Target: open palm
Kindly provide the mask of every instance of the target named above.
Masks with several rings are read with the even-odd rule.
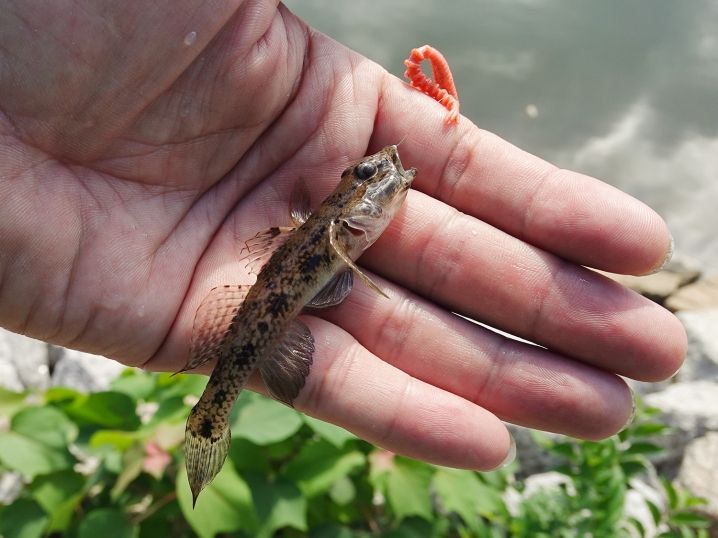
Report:
[[[315,205],[334,187],[342,170],[368,152],[403,139],[402,161],[420,171],[403,210],[361,262],[390,296],[387,300],[360,284],[341,306],[307,322],[317,342],[314,368],[295,404],[302,410],[345,427],[385,448],[436,463],[476,469],[494,468],[506,457],[510,439],[500,419],[594,440],[619,431],[631,414],[632,395],[618,374],[649,381],[666,378],[680,366],[687,344],[680,324],[665,310],[580,265],[633,274],[647,273],[663,264],[671,239],[662,220],[647,207],[597,180],[557,169],[462,120],[459,126],[445,126],[442,107],[385,72],[382,68],[310,29],[274,0],[237,0],[217,3],[76,2],[52,13],[53,4],[3,3],[0,16],[0,325],[39,339],[108,356],[129,365],[164,371],[178,371],[186,361],[194,311],[213,285],[251,282],[239,254],[247,239],[266,226],[290,224],[286,203],[295,180],[305,178]],[[535,346],[510,340],[449,313],[456,312],[540,344]]]

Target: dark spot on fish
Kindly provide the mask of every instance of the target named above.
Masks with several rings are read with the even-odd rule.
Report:
[[[283,294],[277,294],[273,299],[269,301],[269,310],[274,316],[278,316],[287,309],[287,297]]]
[[[212,422],[209,418],[205,418],[202,423],[200,430],[200,435],[205,438],[211,438],[212,436]]]
[[[271,237],[275,237],[280,234],[280,229],[277,227],[271,227],[270,229],[269,227],[268,233]]]
[[[262,321],[257,324],[257,329],[258,329],[260,333],[266,333],[269,328],[269,327],[267,323]]]
[[[304,266],[304,270],[308,272],[314,270],[318,266],[321,261],[322,257],[320,254],[314,254],[308,258],[305,262]]]
[[[215,394],[213,401],[216,405],[221,405],[226,399],[227,394],[225,390],[223,389],[219,389]]]

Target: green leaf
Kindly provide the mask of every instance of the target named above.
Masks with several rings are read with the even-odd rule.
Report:
[[[246,482],[237,474],[231,461],[227,460],[219,474],[215,478],[201,493],[197,501],[195,509],[192,508],[192,495],[189,487],[186,470],[182,468],[176,478],[176,490],[179,504],[185,518],[195,532],[202,538],[213,538],[219,532],[232,532],[241,529],[250,532],[255,531],[258,527],[259,522],[255,511],[251,492]]]
[[[632,460],[622,461],[620,464],[622,469],[624,473],[627,477],[647,471],[648,468],[646,463],[644,461],[637,459],[630,459]]]
[[[125,394],[110,391],[91,394],[81,399],[77,400],[71,405],[64,408],[67,414],[75,419],[110,429],[127,430],[136,430],[140,425],[140,420],[135,411],[135,404],[131,398]]]
[[[165,373],[161,373],[157,379],[158,392],[161,398],[177,397],[184,398],[185,396],[192,395],[199,397],[203,392],[209,379],[207,376],[196,374],[182,374],[176,375]]]
[[[233,438],[229,450],[229,456],[238,472],[253,471],[263,473],[268,473],[271,468],[262,448],[244,439]]]
[[[7,390],[0,386],[0,416],[6,416],[10,417],[25,405],[24,403],[27,393],[18,393]]]
[[[325,440],[331,443],[338,448],[342,448],[346,442],[357,438],[354,434],[340,427],[303,414],[303,421],[316,433]]]
[[[643,437],[659,435],[663,434],[672,429],[671,427],[665,424],[657,423],[649,423],[647,424],[642,424],[637,426],[630,431],[632,437]]]
[[[127,450],[133,443],[142,438],[142,435],[136,432],[119,430],[97,430],[90,438],[90,442],[89,443],[92,448],[98,448],[104,445],[110,445],[121,451]]]
[[[9,432],[0,435],[0,459],[8,468],[15,470],[28,477],[33,478],[37,475],[46,474],[71,467],[76,461],[67,450],[58,450],[34,440],[13,432]]]
[[[110,386],[112,391],[126,394],[135,401],[142,399],[142,400],[148,400],[155,390],[157,382],[157,375],[147,372],[138,372],[131,369],[126,369],[122,375],[111,382]]]
[[[706,528],[710,526],[710,521],[708,518],[698,514],[690,512],[678,512],[670,516],[668,520],[668,525],[689,525],[695,527],[702,527]]]
[[[50,406],[43,407],[28,407],[17,413],[12,420],[11,427],[13,431],[28,438],[55,449],[63,449],[77,438],[78,428],[62,411]]]
[[[51,518],[48,528],[48,532],[62,531],[69,525],[76,507],[83,497],[83,487],[86,480],[79,474],[69,469],[47,475],[39,476],[33,481],[29,489],[31,495]]]
[[[492,513],[498,512],[503,505],[501,499],[500,492],[487,486],[481,482],[475,472],[448,468],[438,467],[433,479],[434,486],[444,508],[450,512],[456,512],[475,532],[479,532],[477,514]]]
[[[83,517],[78,529],[78,538],[133,538],[135,534],[135,528],[130,522],[128,517],[122,512],[116,509],[110,508],[99,508],[91,511]]]
[[[346,505],[353,501],[356,497],[356,488],[351,480],[347,476],[343,476],[334,483],[329,490],[329,497],[337,504],[341,506]]]
[[[247,473],[246,478],[251,489],[257,512],[261,522],[261,528],[255,536],[259,538],[268,538],[274,535],[275,531],[284,527],[291,527],[301,531],[307,531],[306,513],[307,509],[307,499],[303,497],[296,485],[281,477],[272,483],[267,481],[266,477],[252,473]]]
[[[47,515],[38,504],[33,501],[25,499],[18,499],[4,510],[0,522],[0,536],[7,538],[39,538],[43,535],[49,519]]]
[[[122,470],[115,482],[110,492],[110,498],[115,503],[121,494],[133,480],[139,476],[142,471],[145,457],[146,455],[143,443],[135,442],[124,454],[122,458]]]
[[[297,483],[304,494],[310,498],[325,492],[339,479],[359,468],[363,467],[366,461],[364,454],[356,450],[340,450],[328,442],[323,440],[316,442],[308,442],[297,456],[284,468],[283,474],[291,478]]]
[[[678,506],[678,496],[676,491],[670,480],[662,476],[660,478],[666,492],[669,502],[669,506],[671,510],[675,510]]]
[[[387,497],[397,519],[399,521],[410,515],[415,515],[430,520],[434,517],[432,512],[429,491],[433,473],[433,469],[429,466],[420,462],[397,456],[393,459],[394,466],[389,472],[387,483]]]
[[[232,437],[244,438],[260,446],[272,444],[286,439],[298,431],[303,422],[300,413],[273,400],[245,390],[242,395],[244,405],[240,405],[237,419],[232,424]]]
[[[649,500],[645,500],[646,503],[650,511],[653,518],[655,524],[657,525],[661,522],[662,516],[660,509],[653,503]]]
[[[624,451],[623,450],[623,454],[628,456],[631,455],[646,455],[659,454],[665,452],[665,449],[653,443],[647,442],[636,442],[631,444],[631,446]]]
[[[310,538],[354,538],[355,534],[347,527],[341,526],[331,523],[323,523],[312,529],[309,535]]]
[[[168,422],[173,423],[185,423],[189,414],[191,408],[185,404],[182,396],[174,396],[162,400],[157,410],[150,420],[143,429],[149,430],[154,428],[160,424]]]

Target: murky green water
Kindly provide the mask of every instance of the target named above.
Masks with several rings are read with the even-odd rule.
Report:
[[[668,222],[676,240],[677,249],[702,261],[707,272],[718,273],[718,1],[698,0],[687,2],[660,0],[450,0],[290,0],[285,3],[312,26],[380,64],[399,77],[404,71],[403,61],[412,48],[427,43],[441,50],[452,66],[461,102],[461,111],[481,127],[494,132],[518,146],[556,164],[596,176],[636,196],[655,208]]]

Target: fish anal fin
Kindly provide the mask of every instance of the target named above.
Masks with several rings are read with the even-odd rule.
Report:
[[[254,275],[258,275],[277,249],[282,246],[297,228],[291,227],[272,227],[260,231],[252,238],[245,242],[247,252],[249,253],[239,261],[246,261],[246,265]]]
[[[355,263],[337,243],[335,237],[334,229],[337,225],[333,222],[330,227],[330,232],[329,237],[331,246],[340,258],[372,289],[384,297],[388,298],[388,296],[367,276],[363,273]]]
[[[335,275],[331,281],[305,306],[313,308],[324,308],[337,305],[343,301],[348,296],[352,289],[353,283],[353,274],[352,269],[348,268]]]
[[[310,196],[306,183],[302,178],[299,178],[292,189],[289,206],[291,219],[294,225],[297,227],[301,226],[309,217],[311,213]]]
[[[275,349],[271,356],[264,361],[259,368],[266,387],[270,395],[275,399],[293,408],[293,401],[305,384],[305,379],[309,375],[314,349],[314,340],[308,327],[302,322],[295,319]]]
[[[190,352],[186,366],[177,373],[195,369],[207,363],[215,357],[235,316],[251,287],[247,285],[226,285],[213,288],[199,306],[195,315],[194,326],[190,342]]]

